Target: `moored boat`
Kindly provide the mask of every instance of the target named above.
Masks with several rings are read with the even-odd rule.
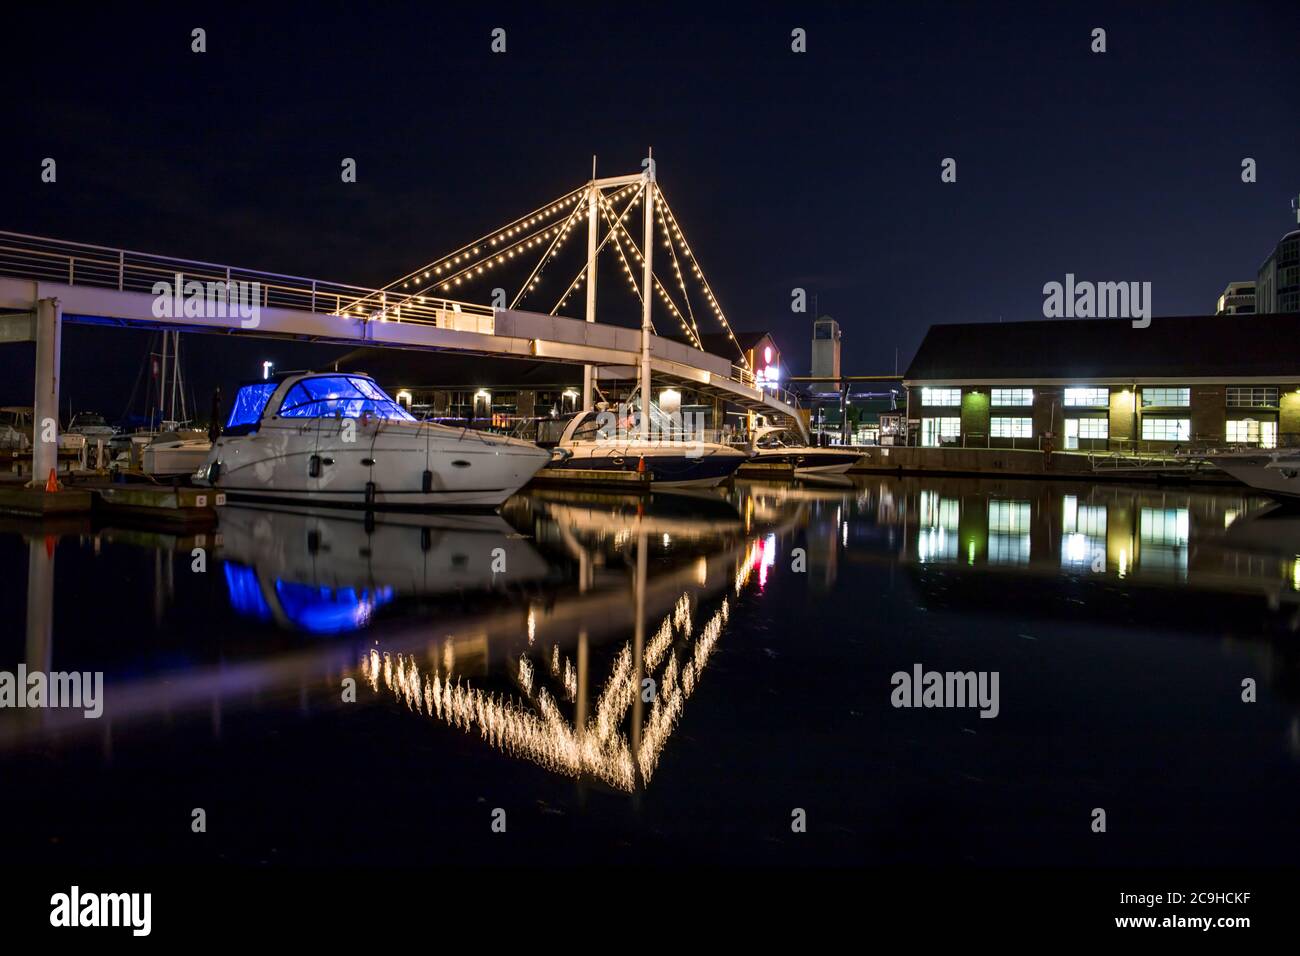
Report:
[[[368,376],[358,373],[294,373],[240,387],[224,429],[193,476],[196,483],[219,488],[233,498],[293,500],[352,507],[494,507],[501,504],[548,462],[549,453],[528,442],[485,432],[418,422]]]
[[[1231,452],[1210,456],[1210,460],[1216,467],[1249,486],[1272,495],[1287,498],[1300,498],[1300,451],[1292,449],[1277,451],[1251,451]]]
[[[652,484],[668,488],[713,487],[728,479],[749,457],[748,452],[725,444],[686,437],[645,438],[638,436],[633,428],[622,428],[607,411],[581,411],[571,419],[557,444],[550,468],[592,471],[649,473]]]
[[[205,464],[212,445],[206,433],[199,430],[173,430],[160,433],[152,438],[141,452],[142,469],[146,474],[158,476],[177,475],[190,475]]]
[[[756,429],[751,445],[754,464],[774,464],[793,465],[795,477],[808,477],[842,475],[863,456],[861,452],[843,448],[809,446],[792,428],[763,424]]]

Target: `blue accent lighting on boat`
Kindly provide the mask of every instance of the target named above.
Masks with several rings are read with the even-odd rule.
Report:
[[[275,588],[280,604],[287,618],[299,629],[313,633],[337,633],[361,629],[367,626],[375,610],[391,601],[394,593],[390,586],[372,589],[339,588],[334,589],[276,579]]]
[[[233,609],[241,615],[254,617],[263,620],[272,620],[272,613],[261,592],[260,585],[254,569],[227,561],[224,568],[230,602]]]

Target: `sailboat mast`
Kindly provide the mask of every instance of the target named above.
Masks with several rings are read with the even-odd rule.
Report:
[[[164,329],[162,333],[162,346],[160,366],[160,380],[158,388],[158,401],[159,421],[165,420],[166,414],[166,393],[168,373],[167,365],[168,355],[168,332]]]
[[[644,206],[642,321],[641,332],[641,348],[639,381],[642,409],[640,435],[643,440],[648,440],[650,436],[651,394],[651,366],[650,347],[651,325],[651,308],[653,296],[653,267],[652,263],[654,239],[655,190],[656,178],[651,149],[646,164]]]

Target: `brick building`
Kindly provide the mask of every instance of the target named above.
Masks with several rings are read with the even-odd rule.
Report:
[[[1171,449],[1177,446],[1300,444],[1300,313],[1232,316],[1158,317],[1141,329],[1128,320],[1078,319],[931,326],[905,375],[910,445],[939,446],[1040,448],[1049,442],[1055,450]]]

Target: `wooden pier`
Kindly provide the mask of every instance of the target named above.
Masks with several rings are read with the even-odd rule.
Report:
[[[750,461],[741,464],[736,473],[738,477],[775,480],[793,480],[795,476],[795,466],[789,463],[761,462]]]
[[[24,483],[7,482],[0,486],[0,513],[29,517],[65,517],[91,513],[92,507],[92,496],[88,490],[76,489],[50,493],[39,487],[26,487]]]
[[[652,477],[649,472],[622,471],[587,469],[548,468],[543,469],[534,476],[528,487],[575,487],[616,489],[626,493],[649,493],[653,488]]]
[[[216,525],[216,508],[225,503],[225,494],[202,488],[148,484],[117,484],[97,478],[69,484],[54,492],[12,481],[0,483],[0,513],[44,519],[82,515],[139,525],[177,529],[205,529]]]

